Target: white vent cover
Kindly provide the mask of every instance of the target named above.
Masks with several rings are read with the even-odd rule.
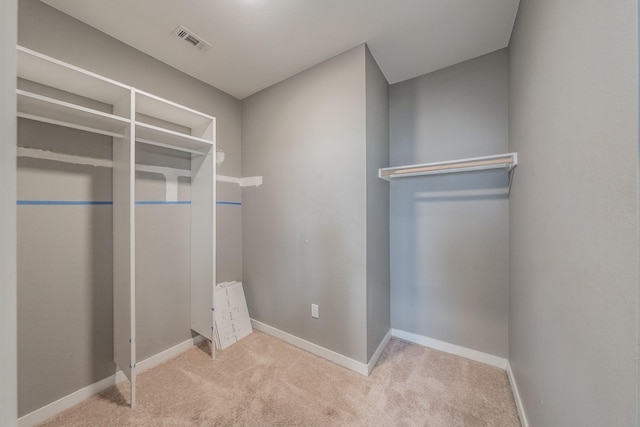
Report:
[[[211,47],[212,45],[194,33],[181,25],[174,30],[172,34],[184,40],[192,46],[199,50],[204,51]]]

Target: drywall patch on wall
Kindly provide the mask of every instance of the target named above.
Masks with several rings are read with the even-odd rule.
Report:
[[[172,202],[178,201],[178,181],[180,177],[190,177],[190,172],[178,169],[157,166],[141,165],[136,165],[136,170],[139,171],[154,173],[159,173],[163,175],[165,180],[165,192],[166,190],[165,201]]]

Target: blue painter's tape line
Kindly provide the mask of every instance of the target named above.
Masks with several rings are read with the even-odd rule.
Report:
[[[192,201],[136,201],[135,204],[138,205],[190,205]]]
[[[111,205],[114,203],[111,201],[64,201],[42,200],[18,200],[16,205],[34,205],[57,206],[66,206],[89,205]]]
[[[109,206],[113,205],[113,201],[75,201],[53,200],[17,200],[17,205],[32,206],[82,206],[105,205]],[[136,201],[135,205],[190,205],[192,201]],[[217,201],[216,205],[222,205],[241,206],[242,202],[222,201]]]

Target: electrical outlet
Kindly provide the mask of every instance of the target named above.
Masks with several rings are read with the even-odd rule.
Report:
[[[316,304],[312,304],[311,307],[311,314],[313,318],[319,318],[319,306]]]

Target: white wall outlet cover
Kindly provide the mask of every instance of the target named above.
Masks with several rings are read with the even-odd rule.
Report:
[[[319,306],[316,304],[312,304],[311,307],[311,314],[313,318],[319,318]]]

